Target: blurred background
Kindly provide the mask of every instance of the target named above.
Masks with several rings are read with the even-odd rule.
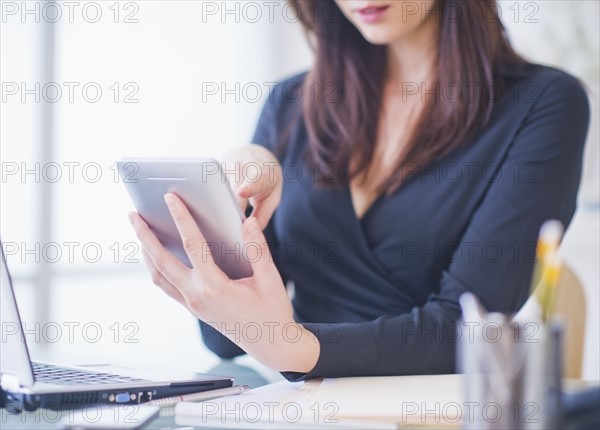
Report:
[[[49,359],[56,355],[77,360],[142,362],[207,370],[219,362],[202,345],[194,318],[152,284],[142,265],[140,252],[126,216],[132,206],[122,184],[116,179],[115,161],[125,156],[216,157],[251,140],[257,117],[271,87],[285,77],[308,69],[313,61],[294,9],[279,1],[181,1],[15,2],[1,0],[0,40],[2,96],[0,116],[0,156],[2,167],[0,228],[30,346],[35,356]],[[599,361],[600,209],[599,174],[600,9],[598,1],[500,1],[502,18],[518,51],[531,60],[565,69],[586,83],[593,112],[577,213],[562,245],[563,254],[585,285],[588,307],[583,378],[600,380]],[[257,367],[261,373],[273,377],[266,369]],[[253,364],[247,356],[241,363]]]

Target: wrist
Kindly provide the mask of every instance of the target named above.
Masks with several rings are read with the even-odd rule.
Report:
[[[320,343],[316,336],[299,323],[295,323],[295,331],[299,334],[295,338],[287,337],[283,342],[282,348],[284,359],[275,368],[281,372],[286,371],[302,373],[308,373],[314,368],[318,360],[320,352]],[[292,333],[294,330],[290,328],[287,332]]]
[[[264,365],[274,370],[281,372],[288,372],[308,373],[314,368],[318,360],[320,353],[320,342],[316,336],[302,325],[293,321],[285,324],[274,324],[276,328],[272,335],[265,336],[261,336],[261,341],[257,342],[234,341],[243,349]]]

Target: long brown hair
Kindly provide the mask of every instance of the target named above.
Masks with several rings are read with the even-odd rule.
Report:
[[[333,0],[290,0],[314,46],[316,57],[314,66],[305,79],[306,94],[317,95],[303,98],[303,114],[309,140],[309,152],[313,162],[321,169],[320,182],[341,186],[367,171],[373,159],[387,69],[387,47],[370,44],[343,14]],[[428,19],[436,19],[439,25],[438,56],[434,73],[435,102],[427,101],[391,175],[378,186],[378,192],[390,194],[405,182],[410,173],[416,172],[452,151],[488,122],[494,102],[502,92],[502,74],[505,67],[525,65],[525,61],[513,51],[499,17],[495,0],[438,0]],[[438,93],[444,89],[476,82],[475,91],[478,96],[462,96],[451,102]]]

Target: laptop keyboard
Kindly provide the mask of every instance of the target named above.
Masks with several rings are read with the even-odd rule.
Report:
[[[68,368],[47,364],[37,363],[33,362],[32,365],[35,378],[35,381],[60,385],[86,385],[109,384],[115,384],[133,382],[140,382],[144,380],[121,375]]]

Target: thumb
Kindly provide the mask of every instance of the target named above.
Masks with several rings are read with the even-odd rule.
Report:
[[[271,256],[267,241],[260,227],[258,220],[254,217],[250,215],[244,222],[243,228],[246,252],[245,256],[250,262],[255,276],[259,279],[273,279],[274,274],[279,275],[276,267]]]

